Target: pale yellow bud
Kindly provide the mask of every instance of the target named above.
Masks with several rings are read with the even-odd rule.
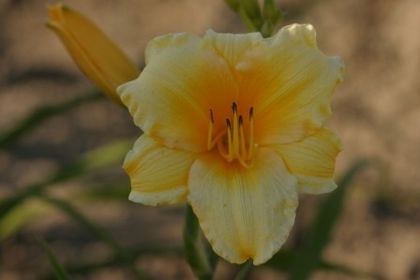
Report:
[[[49,19],[47,26],[53,30],[58,36],[76,63],[86,76],[109,97],[116,102],[121,103],[119,96],[116,93],[116,88],[120,85],[128,81],[135,79],[139,74],[139,70],[136,66],[120,48],[90,20],[76,11],[59,3],[48,7]]]

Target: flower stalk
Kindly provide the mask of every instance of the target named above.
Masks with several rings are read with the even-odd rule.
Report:
[[[200,227],[198,220],[193,211],[190,205],[187,205],[185,217],[184,238],[185,257],[193,272],[196,277],[201,280],[208,280],[212,279],[214,267],[214,261],[213,261],[209,251],[210,248],[206,248],[201,232]]]

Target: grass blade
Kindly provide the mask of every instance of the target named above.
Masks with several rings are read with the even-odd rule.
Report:
[[[28,115],[18,124],[13,128],[4,134],[0,136],[0,149],[5,149],[10,145],[18,141],[18,139],[49,119],[55,116],[65,113],[74,108],[82,104],[98,100],[103,96],[97,91],[93,91],[93,92],[77,97],[69,101],[65,101],[61,103],[54,105],[49,105],[38,108]]]
[[[0,200],[0,220],[4,217],[15,207],[28,198],[41,193],[51,185],[74,178],[83,176],[110,165],[113,163],[121,161],[131,146],[133,141],[131,140],[120,140],[103,146],[87,153],[71,163],[65,165],[51,176],[40,183],[27,187],[13,196]]]
[[[320,270],[338,273],[341,273],[348,276],[357,277],[357,279],[380,279],[379,275],[357,270],[353,268],[349,267],[345,265],[334,263],[321,259],[317,265],[316,270]],[[273,269],[278,270],[289,273],[293,269],[293,265],[297,260],[299,256],[296,250],[283,249],[276,254],[266,263],[264,265]]]
[[[38,241],[48,259],[52,269],[53,269],[56,279],[61,280],[69,280],[70,278],[68,274],[54,253],[49,247],[47,243],[43,240],[38,240]]]
[[[36,199],[27,199],[12,211],[2,219],[0,221],[0,242],[11,236],[22,229],[26,225],[34,221],[52,209],[45,204]]]
[[[332,234],[332,231],[342,211],[344,200],[348,186],[350,186],[355,176],[367,165],[368,161],[364,160],[353,165],[346,173],[338,183],[338,188],[325,199],[320,206],[317,214],[308,232],[308,236],[304,245],[297,253],[299,257],[295,258],[290,275],[290,279],[295,280],[303,280],[308,279],[313,271],[319,267],[323,250],[329,242]]]
[[[126,252],[112,236],[108,234],[109,233],[87,217],[75,207],[67,201],[51,197],[45,195],[41,195],[38,197],[46,202],[51,204],[63,212],[69,217],[88,231],[99,240],[103,241],[114,253],[117,258],[121,260],[121,262],[127,265],[131,269],[138,279],[151,279],[148,275],[136,267],[135,260],[131,255]]]

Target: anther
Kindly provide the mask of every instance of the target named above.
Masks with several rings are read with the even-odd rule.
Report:
[[[250,106],[248,114],[248,119],[242,115],[238,115],[238,106],[236,102],[232,102],[231,108],[233,115],[225,119],[226,125],[225,129],[216,130],[214,115],[213,109],[209,109],[209,118],[208,145],[208,150],[211,150],[216,144],[221,156],[229,162],[236,160],[243,166],[247,168],[251,167],[253,162],[253,158],[255,154],[254,133],[254,108]],[[245,121],[248,128],[245,131]]]
[[[237,111],[237,106],[236,102],[233,102],[232,105],[232,110],[235,114]]]
[[[229,119],[226,119],[226,123],[229,130],[231,130],[231,123]]]

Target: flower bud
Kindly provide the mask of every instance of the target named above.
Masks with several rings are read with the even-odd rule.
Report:
[[[137,67],[119,47],[90,20],[76,11],[59,3],[48,7],[49,20],[46,25],[56,33],[78,66],[87,77],[109,97],[116,102],[121,103],[119,96],[116,93],[116,88],[120,85],[126,82],[134,79],[139,75],[139,71]]]

